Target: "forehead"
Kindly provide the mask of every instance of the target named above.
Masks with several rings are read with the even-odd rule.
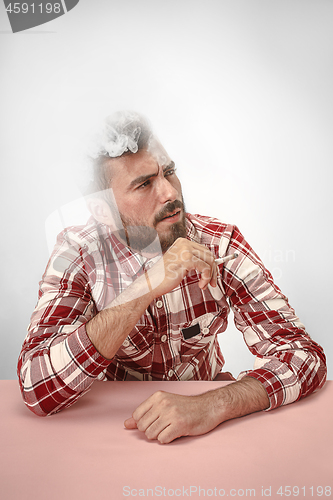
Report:
[[[151,170],[152,174],[158,170],[158,164],[155,158],[146,151],[140,151],[140,152],[123,156],[123,157],[112,159],[110,163],[111,171],[111,180],[112,184],[117,181],[121,179],[126,179],[130,180],[138,175],[144,174]]]
[[[172,161],[164,149],[155,149],[150,151],[146,150],[142,150],[134,154],[125,155],[119,158],[113,158],[110,162],[111,183],[114,188],[115,185],[124,184],[129,184],[134,179],[142,175],[156,175],[159,169],[168,166]]]

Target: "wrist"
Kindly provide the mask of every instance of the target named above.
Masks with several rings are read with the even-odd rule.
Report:
[[[235,418],[266,409],[269,407],[269,399],[266,391],[263,385],[257,379],[249,377],[244,377],[243,379],[226,385],[212,392],[216,394],[212,401],[214,410],[216,413],[220,423]]]

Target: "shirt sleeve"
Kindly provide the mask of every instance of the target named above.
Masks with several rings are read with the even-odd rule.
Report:
[[[56,246],[40,283],[38,303],[33,313],[18,361],[18,376],[23,399],[27,407],[36,414],[42,416],[49,415],[71,405],[81,396],[87,392],[95,379],[100,376],[110,362],[98,353],[87,335],[85,325],[97,312],[92,296],[86,267],[83,262],[83,249],[70,239],[64,231],[58,238]]]
[[[246,375],[257,379],[265,386],[270,402],[269,410],[290,403],[308,395],[324,385],[327,373],[325,355],[321,346],[311,339],[287,299],[273,281],[272,276],[246,241],[237,228],[233,227],[230,236],[228,248],[222,249],[227,254],[235,252],[239,253],[238,258],[223,267],[223,282],[226,294],[229,298],[234,314],[235,325],[242,333],[249,350],[256,356],[253,370],[240,373],[239,379]],[[222,239],[222,246],[227,244]]]

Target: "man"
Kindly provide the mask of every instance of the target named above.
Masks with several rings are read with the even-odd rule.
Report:
[[[137,428],[151,438],[167,444],[179,436],[204,434],[226,420],[293,402],[323,386],[326,378],[325,356],[321,347],[311,339],[269,273],[235,226],[225,224],[215,219],[185,213],[180,183],[173,162],[155,137],[144,119],[134,113],[121,113],[108,120],[94,156],[94,174],[87,203],[92,215],[86,226],[67,228],[59,237],[40,286],[39,298],[19,360],[18,371],[23,398],[27,406],[38,415],[49,415],[71,405],[88,390],[95,379],[122,380],[221,380],[224,361],[216,335],[226,330],[228,310],[233,307],[236,326],[240,329],[250,350],[256,357],[253,370],[243,373],[231,384],[197,396],[187,397],[159,391],[142,403],[124,423],[127,428]],[[214,259],[236,253],[237,257],[219,266]]]

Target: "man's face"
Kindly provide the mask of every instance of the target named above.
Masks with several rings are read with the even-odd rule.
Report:
[[[159,237],[161,248],[164,253],[177,238],[186,236],[185,211],[182,195],[180,182],[175,173],[175,166],[165,151],[160,149],[159,152],[140,151],[139,152],[110,160],[111,176],[111,186],[126,233],[126,237],[130,246],[136,250],[142,250],[148,247],[156,238],[156,232]]]

